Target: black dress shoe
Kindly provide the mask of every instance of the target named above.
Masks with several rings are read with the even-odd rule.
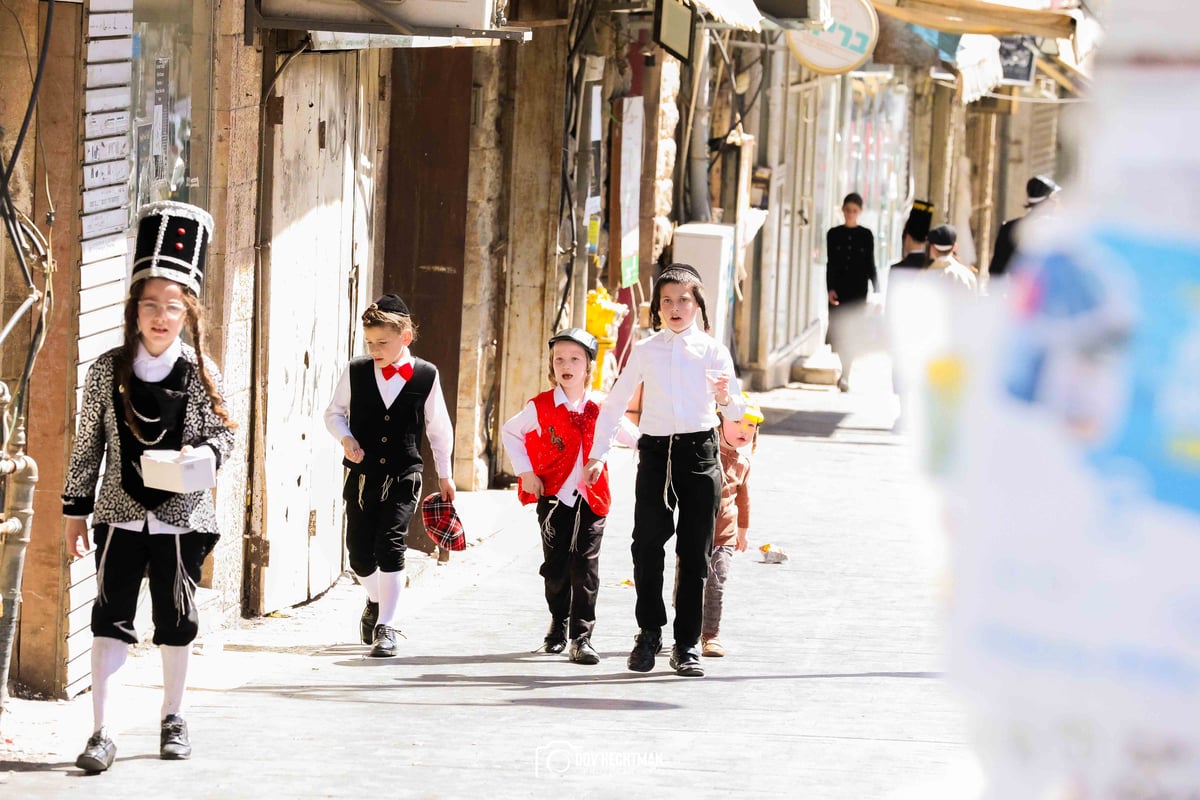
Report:
[[[192,752],[186,723],[179,715],[170,714],[162,720],[160,736],[160,758],[167,760],[179,760],[188,759]]]
[[[368,600],[360,618],[360,637],[363,644],[372,644],[374,639],[374,628],[377,623],[379,610],[379,604]]]
[[[107,770],[113,763],[116,751],[115,744],[103,729],[94,733],[88,740],[84,750],[77,758],[75,764],[79,768],[90,773],[97,773]]]
[[[555,654],[563,652],[567,645],[567,620],[560,621],[554,620],[551,624],[544,639],[543,651]]]
[[[387,625],[380,624],[375,626],[374,633],[373,646],[369,656],[378,658],[396,656],[398,649],[397,637],[402,635],[399,631]]]
[[[572,640],[569,652],[569,660],[574,663],[586,665],[594,665],[599,663],[599,657],[597,653],[590,643],[589,637],[585,635]]]
[[[652,629],[642,629],[635,639],[635,645],[628,658],[627,665],[630,670],[640,672],[648,672],[653,669],[656,655],[661,651],[662,644],[660,631]]]
[[[685,647],[676,644],[672,649],[670,660],[670,665],[678,675],[686,677],[703,677],[704,673],[699,653],[695,645]]]

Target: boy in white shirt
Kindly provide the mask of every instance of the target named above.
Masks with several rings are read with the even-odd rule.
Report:
[[[721,470],[718,453],[716,407],[738,419],[745,408],[729,351],[705,332],[709,327],[700,274],[688,264],[672,264],[655,281],[650,308],[655,335],[636,344],[623,371],[601,409],[585,475],[589,485],[599,478],[613,435],[638,384],[644,385],[632,548],[637,599],[636,614],[640,632],[627,662],[631,671],[650,672],[662,644],[661,629],[667,620],[663,593],[665,543],[675,535],[678,566],[675,600],[674,643],[670,664],[680,676],[703,677],[699,646],[705,585],[721,488]],[[703,330],[695,323],[698,313],[703,321]],[[677,506],[679,515],[678,526],[673,515]]]
[[[423,461],[420,452],[420,436],[425,432],[434,456],[442,499],[452,502],[456,489],[451,477],[453,432],[435,365],[413,356],[409,349],[416,331],[407,306],[396,294],[384,294],[361,315],[368,356],[352,359],[342,374],[324,418],[328,430],[342,444],[348,471],[343,490],[347,521],[346,540],[350,564],[367,594],[367,603],[360,619],[360,636],[364,644],[372,644],[372,657],[386,657],[396,655],[399,597],[404,586],[405,540],[411,518],[421,498]]]

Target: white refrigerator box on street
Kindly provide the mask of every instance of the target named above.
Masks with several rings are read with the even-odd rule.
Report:
[[[718,342],[728,346],[732,337],[734,290],[734,256],[735,226],[731,224],[701,223],[688,223],[677,227],[673,239],[673,258],[676,263],[686,263],[696,268],[701,275],[712,329],[711,334]]]

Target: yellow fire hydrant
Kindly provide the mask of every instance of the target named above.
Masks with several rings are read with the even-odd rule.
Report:
[[[617,342],[617,329],[629,310],[626,305],[613,301],[604,287],[588,291],[586,311],[586,329],[598,340],[597,366],[593,374],[592,389],[602,390],[615,379],[615,358],[610,354]]]

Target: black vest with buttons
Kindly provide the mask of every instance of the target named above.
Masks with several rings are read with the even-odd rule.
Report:
[[[377,385],[373,361],[367,357],[351,359],[349,367],[351,394],[348,420],[351,432],[364,452],[363,461],[357,464],[345,459],[342,464],[353,472],[370,476],[390,475],[400,477],[422,471],[423,463],[420,451],[420,438],[425,428],[425,404],[437,375],[436,367],[420,358],[414,359],[414,371],[390,407],[385,407]]]

